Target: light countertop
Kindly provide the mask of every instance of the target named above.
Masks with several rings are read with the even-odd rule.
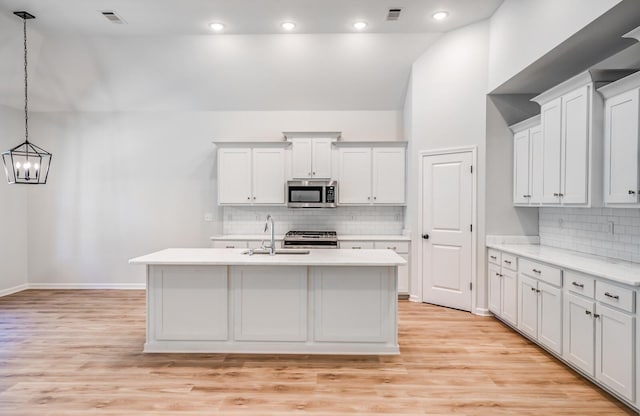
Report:
[[[345,235],[337,234],[338,241],[410,241],[410,237],[402,235]],[[259,234],[233,235],[218,235],[210,237],[210,239],[215,241],[219,240],[230,241],[255,241],[268,240],[270,236],[263,234]],[[276,235],[274,239],[279,240],[284,239],[284,235]]]
[[[640,263],[636,263],[603,257],[552,247],[533,244],[511,244],[487,243],[487,247],[535,260],[552,264],[564,268],[591,275],[600,277],[623,284],[635,286],[640,286]]]
[[[406,264],[406,261],[392,250],[362,250],[340,249],[331,250],[321,249],[310,250],[310,254],[281,254],[273,256],[261,254],[252,255],[242,254],[247,249],[178,248],[170,248],[129,260],[129,264],[158,265],[228,265],[299,266],[396,266]]]

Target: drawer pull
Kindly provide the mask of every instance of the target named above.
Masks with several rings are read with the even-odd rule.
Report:
[[[584,284],[578,283],[574,281],[573,283],[572,281],[572,285],[579,288],[584,288]]]
[[[360,249],[363,247],[359,246],[353,246],[352,249]]]
[[[608,292],[605,292],[604,296],[617,300],[619,300],[619,295],[613,295]]]
[[[598,314],[594,314],[594,318],[598,319],[599,317],[600,319],[600,315]]]
[[[587,315],[591,315],[593,313],[591,311],[587,310],[585,310],[585,314]]]
[[[511,264],[512,262],[508,260],[504,260],[505,263],[507,264]]]
[[[225,248],[235,248],[235,246],[233,245],[229,245],[225,246]]]
[[[554,193],[553,196],[558,197],[561,195],[557,193]]]
[[[629,190],[628,193],[630,195],[634,195],[636,192],[633,190]]]
[[[493,256],[490,256],[491,259],[496,260],[497,258],[498,257],[491,255]]]
[[[397,248],[398,247],[393,246],[395,247],[387,247],[387,249],[390,249],[395,251]]]
[[[535,273],[540,274],[543,272],[541,270],[533,269],[531,270]]]

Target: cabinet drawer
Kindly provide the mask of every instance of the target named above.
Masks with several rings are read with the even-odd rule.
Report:
[[[390,249],[395,251],[398,253],[409,253],[409,243],[405,241],[387,242],[382,241],[378,241],[374,243],[375,249]]]
[[[501,265],[501,252],[498,251],[494,249],[488,249],[488,259],[489,263],[495,264],[497,265]]]
[[[560,269],[533,261],[526,259],[520,259],[520,273],[540,280],[559,287],[562,287],[562,273]]]
[[[629,312],[633,313],[635,309],[635,303],[634,292],[632,289],[619,286],[605,282],[597,281],[595,287],[596,299],[600,302],[610,305]]]
[[[502,253],[501,259],[502,261],[501,265],[506,268],[515,271],[519,270],[518,269],[517,267],[518,261],[517,257],[511,254],[506,253]]]
[[[341,241],[340,240],[339,245],[341,249],[374,249],[374,243],[371,241]]]
[[[212,242],[212,248],[247,248],[247,242],[245,241],[230,241],[218,240]]]
[[[595,288],[595,279],[589,276],[585,275],[572,271],[565,271],[565,280],[568,290],[590,298],[594,298]]]

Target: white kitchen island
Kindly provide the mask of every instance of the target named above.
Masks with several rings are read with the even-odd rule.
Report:
[[[147,265],[147,333],[144,352],[294,353],[315,354],[398,354],[397,331],[397,266],[406,262],[392,250],[365,250],[315,249],[308,254],[246,255],[244,249],[167,249],[130,260],[131,264]]]

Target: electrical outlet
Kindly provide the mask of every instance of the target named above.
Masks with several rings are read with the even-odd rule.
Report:
[[[614,235],[614,222],[612,221],[608,221],[608,234],[610,235]]]
[[[213,213],[208,212],[204,214],[204,221],[207,222],[212,222],[213,220]]]

